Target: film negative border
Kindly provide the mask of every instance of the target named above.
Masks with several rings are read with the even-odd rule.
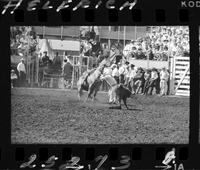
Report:
[[[199,112],[198,100],[199,96],[197,92],[198,90],[195,85],[199,84],[198,77],[198,64],[196,58],[191,58],[191,74],[191,86],[190,109],[190,143],[187,145],[136,145],[102,145],[93,145],[89,146],[85,145],[72,145],[66,146],[58,145],[49,145],[45,146],[41,145],[37,146],[33,145],[29,146],[30,145],[10,145],[10,139],[8,135],[1,141],[0,152],[0,167],[5,168],[19,168],[32,155],[36,154],[35,168],[40,168],[50,156],[55,155],[58,159],[53,168],[57,169],[60,165],[64,164],[66,160],[70,160],[74,156],[80,157],[80,164],[89,169],[88,165],[90,164],[92,169],[98,166],[99,162],[95,161],[95,158],[101,155],[103,157],[107,155],[107,164],[105,161],[100,168],[111,169],[111,167],[118,167],[124,165],[120,163],[121,159],[121,156],[126,155],[130,157],[131,162],[130,169],[147,169],[151,168],[154,169],[161,164],[164,159],[166,154],[174,148],[176,149],[176,157],[178,161],[176,164],[176,169],[197,169],[200,167],[198,158],[200,151],[199,142],[198,144],[199,116],[197,113]],[[107,9],[104,1],[101,8],[95,9],[91,7],[87,9],[78,9],[72,12],[71,8],[58,12],[54,9],[40,9],[35,11],[29,12],[23,6],[16,10],[12,16],[7,12],[3,15],[0,16],[1,27],[3,21],[5,27],[0,30],[8,29],[10,25],[63,25],[88,25],[92,24],[103,25],[114,25],[118,24],[123,25],[190,25],[190,50],[191,57],[199,55],[198,38],[198,26],[200,23],[198,18],[199,14],[197,1],[156,1],[150,1],[146,2],[137,0],[137,3],[132,10],[126,9],[119,11],[121,4],[117,4],[118,8],[116,9]],[[103,13],[105,16],[105,20],[101,20]],[[6,124],[2,126],[10,130]],[[7,116],[4,120],[11,120]],[[3,53],[10,48],[5,48]],[[183,163],[183,168],[179,167]],[[56,20],[52,20],[52,18],[56,18]],[[128,18],[131,20],[124,20]],[[6,79],[5,76],[1,75]],[[168,167],[159,167],[164,168]]]
[[[52,18],[57,18],[57,24],[68,23],[72,22],[80,25],[98,22],[99,25],[112,23],[114,24],[118,22],[122,25],[127,24],[127,17],[129,20],[129,25],[143,23],[154,25],[159,24],[170,22],[172,24],[183,24],[193,20],[198,21],[197,17],[199,13],[198,9],[199,5],[196,1],[191,0],[163,1],[153,0],[155,1],[134,0],[133,2],[124,0],[118,1],[113,0],[103,1],[102,0],[98,1],[96,0],[92,1],[88,0],[72,1],[71,0],[65,1],[42,1],[42,2],[35,0],[30,1],[16,0],[3,0],[0,5],[1,13],[1,18],[5,17],[9,18],[10,22],[15,22],[19,24],[22,22],[25,22],[34,25],[34,22],[38,24],[46,24],[50,25],[54,24]],[[102,13],[104,17],[102,20]]]
[[[6,155],[9,155],[9,161],[13,163],[9,168],[34,168],[39,169],[46,168],[57,169],[68,161],[75,157],[79,160],[77,163],[86,168],[83,169],[93,169],[96,167],[100,166],[104,169],[160,169],[170,167],[170,168],[179,169],[183,167],[182,169],[191,169],[191,163],[194,161],[191,159],[189,147],[181,144],[180,146],[156,147],[141,146],[127,147],[128,146],[122,147],[113,146],[106,148],[103,146],[88,147],[84,146],[83,147],[79,146],[71,148],[72,147],[60,147],[62,146],[54,147],[51,146],[47,147],[45,146],[40,148],[36,147],[31,147],[31,149],[26,146],[15,147],[11,147],[10,153],[3,153]],[[165,160],[167,161],[170,160],[166,165],[161,163]],[[7,161],[5,156],[2,158],[2,162]],[[174,159],[172,156],[172,152],[174,148]],[[51,161],[46,162],[49,158]],[[166,159],[168,153],[169,158]],[[99,161],[102,161],[100,165],[99,165]],[[117,168],[111,168],[113,167],[119,167]],[[90,168],[87,166],[91,166]]]

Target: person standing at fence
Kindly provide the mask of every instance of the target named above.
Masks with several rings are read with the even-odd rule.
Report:
[[[53,65],[56,72],[59,72],[61,68],[62,62],[58,52],[56,52],[56,54],[53,60]]]
[[[26,80],[26,69],[24,59],[22,58],[20,63],[18,64],[17,69],[19,74],[19,78],[20,84],[21,86],[25,86]]]
[[[129,64],[130,63],[126,61],[124,64],[121,64],[120,62],[119,67],[119,83],[120,83],[124,84],[125,82],[125,77],[128,71],[127,72],[127,68]]]
[[[45,52],[43,53],[44,55],[42,58],[43,65],[46,66],[47,66],[48,63],[52,61],[50,60],[48,54],[47,56],[47,51],[43,51]]]
[[[167,82],[168,84],[169,74],[166,68],[162,68],[161,72],[160,73],[160,87],[161,91],[160,94],[161,96],[166,95],[167,95],[168,86]]]
[[[134,93],[138,93],[140,89],[143,89],[144,81],[144,71],[140,66],[139,69],[138,67],[135,75],[133,79],[131,80],[130,85],[130,86],[132,90],[133,95]]]
[[[149,81],[149,86],[148,84],[147,91],[148,91],[150,87],[150,95],[152,95],[152,93],[155,86],[156,89],[157,85],[156,87],[157,84],[156,84],[159,77],[158,78],[158,74],[157,71],[154,67],[151,72],[151,77]],[[156,90],[157,92],[157,89]]]
[[[151,72],[148,68],[145,72],[144,76],[145,84],[144,82],[143,94],[148,94],[148,87],[151,75]]]
[[[15,83],[15,80],[17,80],[17,75],[16,75],[14,70],[11,70],[11,88],[13,88]]]
[[[131,64],[130,66],[129,75],[129,79],[130,77],[128,84],[128,86],[132,93],[133,95],[135,92],[133,86],[131,86],[131,84],[133,81],[136,75],[135,65]]]
[[[119,70],[117,65],[115,64],[114,64],[111,66],[113,70],[112,71],[112,75],[116,81],[118,85],[119,83]]]
[[[70,88],[72,83],[71,80],[72,82],[72,77],[73,67],[69,61],[68,59],[64,59],[64,63],[63,67],[62,74],[64,78],[64,87],[66,88]]]

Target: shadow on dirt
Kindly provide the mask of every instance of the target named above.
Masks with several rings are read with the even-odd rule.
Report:
[[[123,110],[136,111],[143,111],[142,109],[138,109],[134,108],[136,109],[131,108],[127,109],[124,107],[125,108],[118,106],[110,106],[109,109]]]

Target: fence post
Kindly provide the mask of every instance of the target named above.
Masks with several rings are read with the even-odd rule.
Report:
[[[74,72],[75,68],[74,63],[74,55],[73,57],[73,66],[72,64],[73,67],[72,76],[71,89],[73,89],[74,83]]]
[[[149,53],[147,56],[147,69],[149,69],[149,61],[150,63],[149,58]]]
[[[173,78],[174,80],[173,75],[173,69],[172,71],[173,67],[173,64],[172,57],[168,56],[168,63],[169,75],[168,90],[169,94],[172,94],[173,82]]]
[[[175,69],[176,65],[176,56],[172,56],[174,57],[171,57],[171,72],[170,85],[171,89],[170,87],[170,93],[173,94],[174,94],[175,84],[175,75],[176,67]]]

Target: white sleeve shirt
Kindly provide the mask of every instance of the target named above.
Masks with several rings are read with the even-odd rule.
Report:
[[[114,68],[113,72],[112,70],[112,76],[114,77],[115,76],[119,76],[119,70],[117,68]]]
[[[26,73],[25,65],[21,62],[20,62],[17,67],[18,72],[20,72],[21,71]]]
[[[158,78],[158,76],[157,72],[153,71],[151,73],[151,79],[155,79],[154,80]]]
[[[136,71],[131,69],[130,72],[130,78],[134,78],[136,74]]]
[[[123,66],[122,65],[119,69],[119,75],[124,74],[125,70]]]
[[[160,79],[163,80],[168,80],[169,76],[169,73],[167,72],[161,71],[160,74]]]

